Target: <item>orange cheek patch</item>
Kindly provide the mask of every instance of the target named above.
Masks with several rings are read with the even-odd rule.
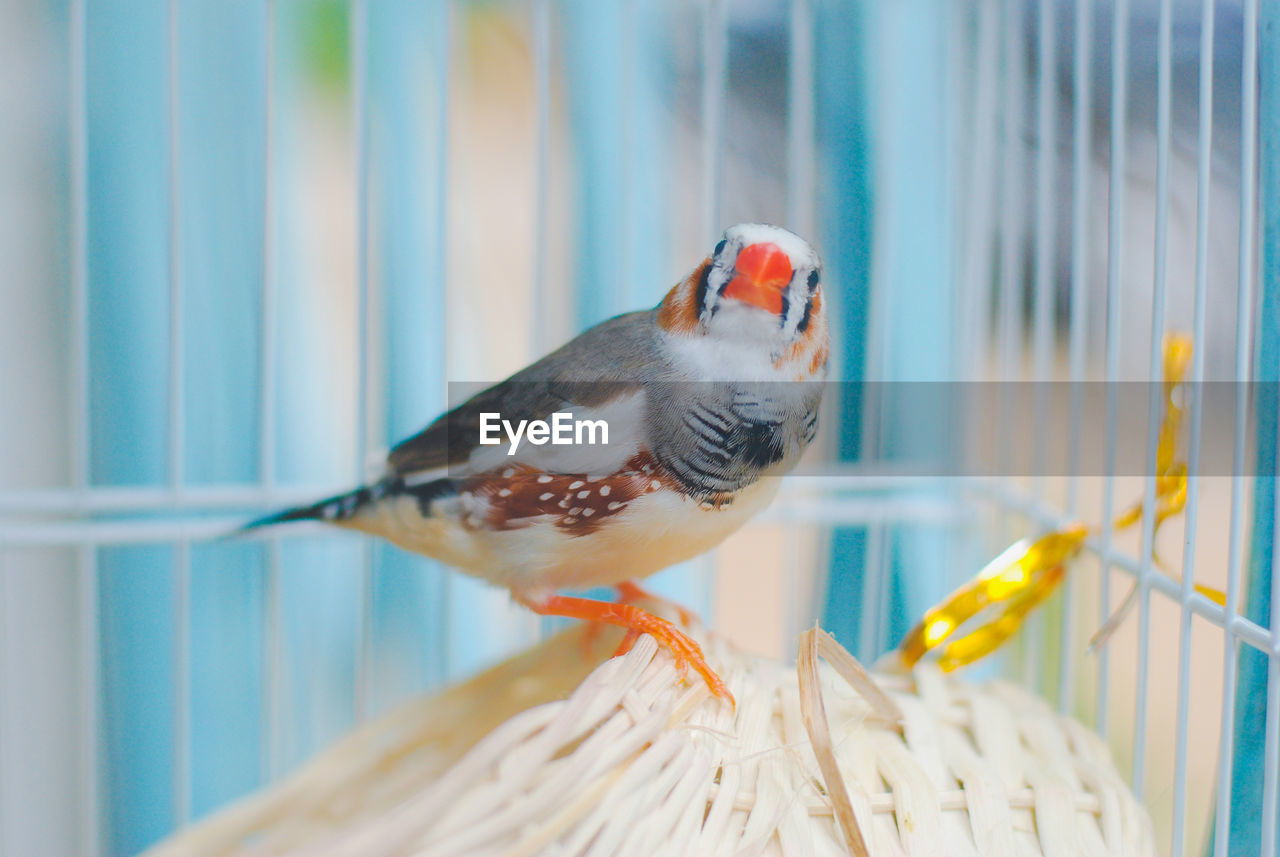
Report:
[[[704,271],[711,262],[710,258],[706,258],[693,272],[689,277],[670,290],[663,300],[658,313],[658,324],[664,331],[689,334],[696,332],[699,320],[699,309],[697,305],[696,284],[700,281]]]

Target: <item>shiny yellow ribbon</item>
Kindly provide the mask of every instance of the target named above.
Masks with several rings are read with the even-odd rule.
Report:
[[[1065,577],[1068,563],[1078,556],[1090,535],[1099,528],[1074,523],[1033,540],[1024,539],[1007,548],[972,579],[925,613],[920,622],[907,633],[897,648],[902,667],[909,668],[930,652],[936,650],[938,665],[947,672],[985,657],[1018,631],[1029,612],[1051,595]],[[1187,466],[1177,455],[1185,412],[1177,402],[1176,389],[1183,383],[1192,355],[1192,341],[1183,335],[1169,335],[1165,340],[1163,367],[1164,414],[1158,439],[1153,538],[1165,521],[1181,513],[1186,504]],[[1094,646],[1105,641],[1135,601],[1131,593],[1094,639]],[[1128,528],[1142,520],[1143,504],[1138,501],[1113,520],[1114,531]],[[1226,597],[1219,591],[1196,584],[1196,591],[1222,605]],[[1152,556],[1157,565],[1165,569],[1153,547]],[[968,625],[972,629],[959,634]]]

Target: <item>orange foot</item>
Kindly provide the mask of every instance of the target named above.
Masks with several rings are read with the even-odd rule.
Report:
[[[680,620],[681,624],[687,628],[696,622],[702,624],[696,614],[678,603],[650,591],[631,581],[625,581],[613,587],[617,594],[617,604],[634,604],[639,601],[646,601],[663,606],[676,614]],[[589,657],[594,648],[595,641],[601,628],[599,624],[588,625],[582,637],[583,654]],[[631,649],[640,634],[634,630],[630,630],[614,653],[615,657],[625,654]]]
[[[734,700],[724,683],[708,665],[698,644],[668,621],[630,604],[604,602],[574,597],[553,595],[537,601],[517,597],[520,602],[539,615],[561,616],[587,621],[614,625],[629,630],[618,653],[628,650],[640,634],[648,634],[672,655],[682,676],[686,676],[690,666],[702,677],[713,694],[734,704]]]

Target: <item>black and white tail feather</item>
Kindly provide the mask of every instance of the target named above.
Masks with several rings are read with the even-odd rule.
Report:
[[[314,521],[338,525],[351,524],[353,520],[381,502],[404,496],[411,496],[416,500],[424,516],[430,515],[430,506],[434,501],[457,493],[457,479],[443,478],[412,485],[402,476],[389,476],[379,481],[308,505],[291,508],[259,518],[243,526],[239,532],[245,532],[265,527],[293,522]]]

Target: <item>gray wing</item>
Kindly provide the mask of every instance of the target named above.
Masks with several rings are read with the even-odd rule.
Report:
[[[692,383],[664,385],[664,394],[652,410],[650,431],[657,459],[694,496],[704,499],[737,491],[770,474],[780,474],[791,469],[815,434],[822,385],[811,383],[776,383],[722,384]]]
[[[432,422],[425,430],[393,447],[388,459],[390,473],[398,475],[464,465],[479,446],[480,414],[494,411],[511,420],[542,420],[567,406],[598,407],[641,388],[645,381],[662,371],[656,363],[654,310],[624,314],[596,325],[557,350],[505,380],[482,391]]]

